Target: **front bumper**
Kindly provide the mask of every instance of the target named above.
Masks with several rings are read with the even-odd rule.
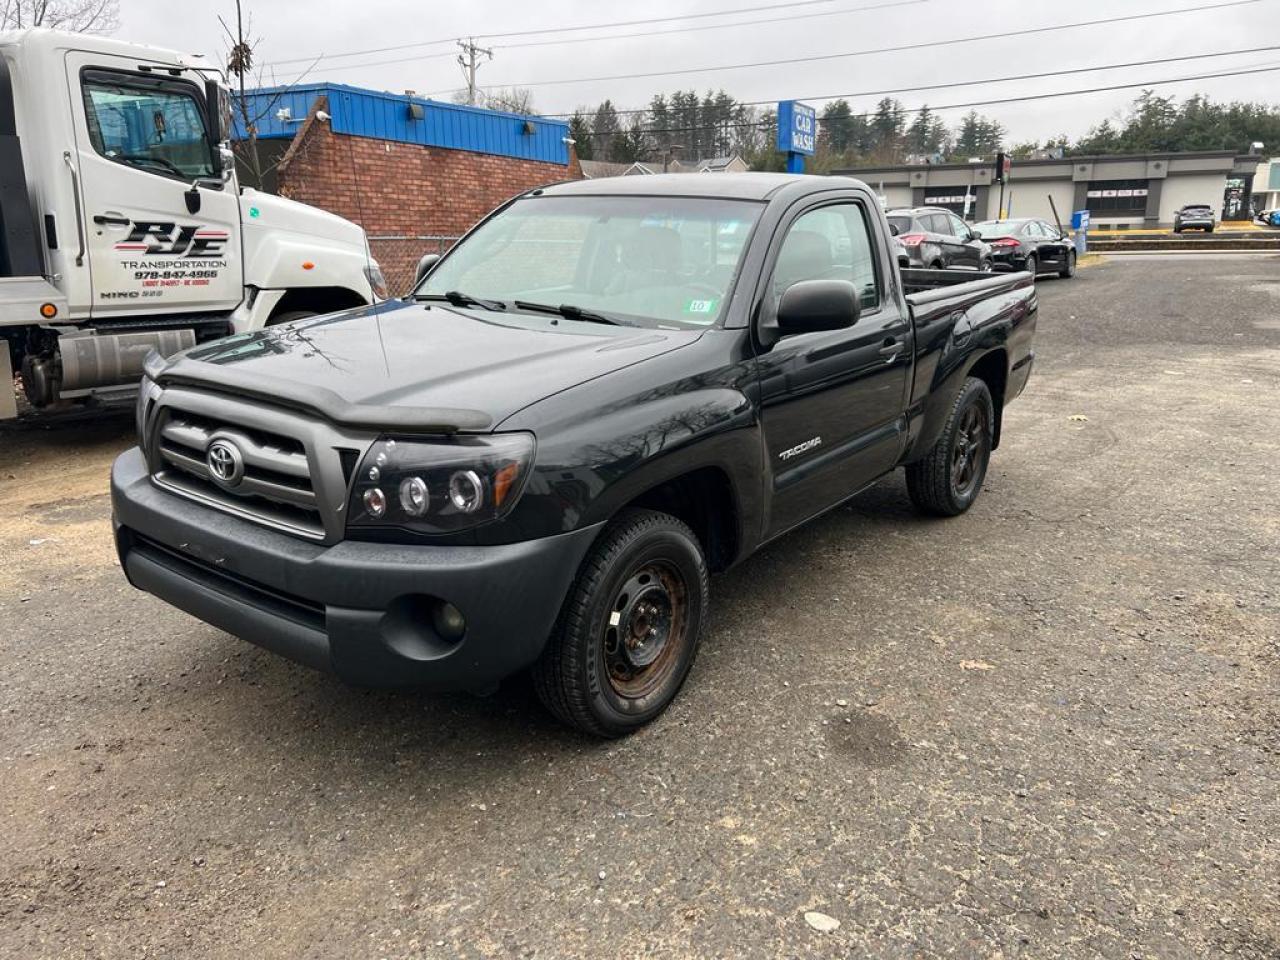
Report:
[[[1213,229],[1216,222],[1212,219],[1184,219],[1175,222],[1175,229]]]
[[[407,545],[344,541],[329,546],[303,541],[170,494],[152,485],[142,453],[136,447],[121,455],[112,466],[111,489],[116,542],[120,562],[131,583],[212,625],[293,660],[364,686],[403,686],[439,690],[484,690],[533,662],[541,652],[576,573],[599,528],[591,527],[556,536],[498,546]],[[447,641],[433,626],[432,609],[442,601],[455,605],[467,620],[461,640]]]

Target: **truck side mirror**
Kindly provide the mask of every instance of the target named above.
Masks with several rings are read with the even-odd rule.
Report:
[[[852,282],[844,280],[805,280],[793,284],[785,290],[779,300],[776,313],[776,326],[782,335],[841,329],[853,326],[858,320],[860,309],[860,298],[857,288]]]
[[[205,120],[214,164],[218,172],[225,172],[227,168],[225,156],[221,146],[230,140],[230,102],[228,93],[216,80],[208,79],[205,82]]]
[[[421,257],[416,267],[414,286],[416,287],[424,278],[441,258],[440,254],[436,253],[428,253]]]

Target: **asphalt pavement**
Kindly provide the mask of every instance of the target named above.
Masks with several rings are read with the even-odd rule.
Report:
[[[982,498],[965,517],[937,522],[913,515],[897,475],[712,582],[713,627],[682,695],[664,718],[625,742],[594,743],[556,726],[521,682],[485,699],[357,691],[257,650],[129,588],[113,562],[106,488],[110,458],[131,443],[128,413],[0,430],[0,957],[541,957],[1107,957],[1280,957],[1280,255],[1090,262],[1074,280],[1042,282],[1036,368],[1026,395],[1011,407]]]

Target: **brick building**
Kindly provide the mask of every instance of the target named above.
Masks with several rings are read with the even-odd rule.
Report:
[[[394,294],[409,287],[417,260],[425,252],[441,250],[499,204],[520,191],[582,175],[570,143],[567,123],[333,84],[312,84],[285,88],[266,88],[252,92],[250,113],[256,120],[266,189],[333,212],[363,225]]]

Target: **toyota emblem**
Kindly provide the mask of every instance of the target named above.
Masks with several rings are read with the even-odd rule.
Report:
[[[244,464],[242,454],[236,446],[227,440],[219,439],[209,445],[206,455],[206,462],[212,479],[223,487],[232,488],[239,484],[244,474]]]

